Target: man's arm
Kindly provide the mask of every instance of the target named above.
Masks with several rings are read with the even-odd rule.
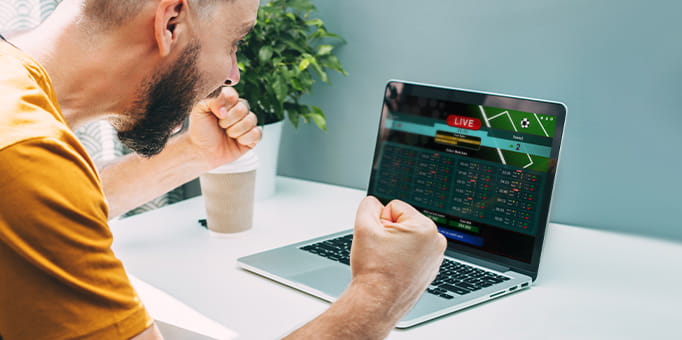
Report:
[[[439,234],[433,222],[404,202],[394,201],[385,206],[373,197],[368,197],[361,203],[356,217],[354,238],[351,253],[352,281],[348,288],[337,301],[330,306],[325,312],[304,326],[288,335],[285,339],[337,339],[352,340],[385,338],[399,320],[416,302],[436,275],[443,258],[446,242],[443,236]],[[159,340],[163,338],[154,325],[132,340]]]
[[[381,293],[381,287],[373,283],[354,281],[339,299],[334,303],[322,314],[315,319],[289,335],[286,339],[383,339],[399,319],[398,313],[392,312],[391,307],[395,304],[391,297]]]
[[[148,159],[135,154],[130,154],[117,159],[103,167],[100,171],[105,195],[109,204],[109,216],[113,218],[120,215],[193,179],[203,172],[210,170],[187,140],[188,136],[182,135],[170,141],[165,150],[156,156]]]
[[[443,236],[439,234],[433,222],[405,203],[395,200],[384,207],[379,201],[372,197],[367,197],[361,204],[357,214],[351,254],[352,281],[347,290],[328,310],[312,321],[289,335],[287,339],[384,339],[401,317],[409,311],[436,275],[443,258],[446,242]]]
[[[183,184],[216,167],[236,160],[255,146],[262,136],[254,114],[250,112],[248,106],[239,100],[238,94],[233,88],[225,87],[219,97],[200,102],[191,113],[189,130],[181,135],[173,138],[162,152],[150,158],[144,158],[136,154],[127,155],[108,164],[100,170],[104,192],[109,204],[109,217],[115,217]]]

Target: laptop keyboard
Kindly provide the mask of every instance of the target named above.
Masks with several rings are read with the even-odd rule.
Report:
[[[446,258],[442,263],[438,274],[427,290],[427,292],[434,294],[447,299],[451,299],[458,295],[464,295],[493,285],[511,279],[507,277],[479,268],[450,260]]]
[[[437,276],[427,289],[427,292],[446,299],[452,299],[457,296],[464,295],[493,285],[510,279],[511,278],[445,258],[442,263]],[[350,252],[353,234],[343,236],[300,247],[299,249],[339,262],[350,265]]]
[[[325,257],[329,259],[349,265],[350,263],[350,252],[353,234],[349,234],[338,238],[326,240],[313,244],[301,247],[300,249]]]

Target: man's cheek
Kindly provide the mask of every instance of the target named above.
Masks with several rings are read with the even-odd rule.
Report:
[[[207,98],[213,99],[211,98],[215,98],[219,96],[222,90],[222,86],[221,86],[211,92],[207,97]]]

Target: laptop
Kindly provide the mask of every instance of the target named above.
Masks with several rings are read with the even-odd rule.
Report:
[[[566,113],[565,105],[558,102],[401,81],[388,81],[384,91],[380,122],[367,195],[373,195],[385,204],[394,199],[405,201],[433,220],[449,243],[439,273],[415,305],[397,324],[397,328],[406,328],[467,307],[528,288],[537,277],[544,235],[547,226]],[[238,264],[247,270],[331,302],[335,301],[344,291],[350,281],[349,251],[352,240],[352,229],[239,258]]]

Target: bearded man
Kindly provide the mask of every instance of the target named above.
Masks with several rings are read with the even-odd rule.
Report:
[[[259,0],[64,0],[51,17],[34,30],[5,36],[0,42],[0,335],[4,340],[25,339],[162,339],[129,281],[123,267],[111,250],[112,237],[108,225],[109,217],[118,215],[209,170],[235,160],[256,145],[262,135],[255,116],[230,86],[239,82],[236,54],[238,43],[254,26]],[[436,274],[446,244],[433,223],[405,203],[394,201],[385,206],[369,196],[359,205],[352,261],[353,280],[342,297],[320,316],[291,334],[291,338],[375,339],[385,337],[398,320],[410,309]],[[72,131],[96,119],[109,119],[122,142],[136,152],[98,170]],[[178,135],[172,135],[189,116],[189,130]]]

